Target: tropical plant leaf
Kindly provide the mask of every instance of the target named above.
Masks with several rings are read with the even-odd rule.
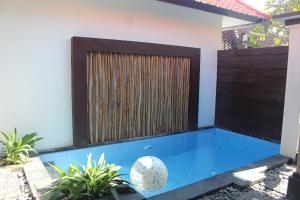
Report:
[[[42,139],[44,138],[38,137],[38,134],[36,133],[32,133],[30,134],[25,135],[22,139],[22,144],[26,144],[32,147],[33,148],[37,142],[41,140]]]
[[[38,141],[43,139],[38,137],[37,133],[28,134],[18,140],[17,137],[17,129],[15,128],[13,132],[14,133],[7,133],[1,132],[2,139],[1,142],[4,145],[5,149],[4,156],[1,156],[1,160],[0,165],[19,164],[20,164],[24,163],[28,161],[29,153],[30,152],[37,153],[33,148],[33,147]]]
[[[104,154],[102,154],[97,162],[92,159],[92,154],[87,154],[87,165],[82,165],[80,170],[76,163],[70,165],[67,172],[54,165],[49,164],[61,175],[54,183],[53,187],[49,190],[47,194],[60,197],[62,196],[66,199],[78,199],[87,200],[98,199],[106,196],[111,195],[117,200],[119,199],[118,191],[127,192],[135,192],[132,188],[130,189],[129,185],[130,183],[122,179],[123,174],[119,174],[118,171],[122,168],[118,166],[113,164],[107,164],[104,158]]]
[[[119,200],[119,196],[117,191],[114,187],[110,187],[109,189],[111,193],[115,199],[115,200]]]

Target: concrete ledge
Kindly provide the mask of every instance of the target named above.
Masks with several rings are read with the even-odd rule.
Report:
[[[40,197],[51,187],[52,181],[48,173],[39,157],[32,157],[34,158],[30,158],[29,162],[24,165],[24,169],[25,175],[31,190],[34,198],[38,200],[42,198]]]
[[[119,200],[145,200],[145,199],[142,195],[137,192],[137,193],[121,194],[119,194]],[[104,200],[116,200],[112,197],[106,197],[104,198],[102,199]]]
[[[1,166],[0,168],[0,172],[16,172],[22,170],[23,170],[24,165],[23,165],[19,164],[21,165],[13,165]]]

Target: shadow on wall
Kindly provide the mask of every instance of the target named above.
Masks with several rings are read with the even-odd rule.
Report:
[[[199,23],[208,27],[214,27],[218,23],[221,32],[222,21],[214,14],[180,6],[158,1],[144,1],[140,4],[140,0],[113,0],[115,1],[107,0],[100,0],[102,1],[94,0],[89,1],[81,0],[75,0],[71,2],[67,0],[63,0],[58,3],[53,1],[46,1],[30,0],[28,1],[17,1],[18,7],[23,8],[28,8],[22,11],[29,12],[33,14],[41,14],[46,15],[60,19],[74,19],[74,15],[80,15],[80,19],[77,23],[89,23],[90,20],[96,17],[115,16],[123,16],[121,17],[116,17],[116,20],[125,20],[127,26],[130,26],[134,24],[134,19],[139,15],[144,16],[143,20],[147,20],[148,17],[151,17],[151,22],[154,17],[159,21],[166,20],[170,22],[174,21],[177,23],[182,21],[184,26],[186,23],[199,24]],[[31,4],[33,6],[25,6]],[[173,26],[171,22],[169,26]],[[100,8],[101,12],[98,12]],[[110,18],[109,21],[113,18]]]

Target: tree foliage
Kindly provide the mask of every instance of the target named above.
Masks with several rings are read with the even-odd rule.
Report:
[[[269,43],[269,46],[288,46],[288,41],[289,33],[285,26],[284,22],[272,20],[270,21],[266,21],[260,24],[253,27],[249,32],[247,45],[256,48],[262,48],[266,46],[266,43]],[[273,16],[291,12],[295,12],[300,11],[300,0],[268,0],[265,5],[265,11],[269,14]]]
[[[265,5],[265,11],[270,14],[273,15],[277,15],[287,13],[300,11],[300,0],[268,0]]]

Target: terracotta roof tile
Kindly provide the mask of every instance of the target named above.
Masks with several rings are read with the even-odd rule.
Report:
[[[265,13],[261,12],[254,8],[248,5],[240,0],[193,0],[204,4],[207,4],[218,7],[224,9],[232,11],[239,13],[248,15],[264,19],[270,19],[271,17],[271,16]]]

